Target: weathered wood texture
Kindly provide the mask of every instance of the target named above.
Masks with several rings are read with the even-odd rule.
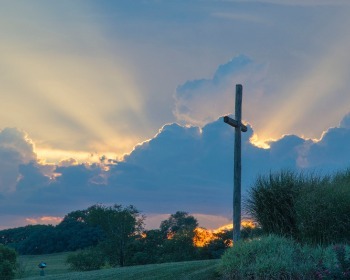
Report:
[[[235,129],[234,155],[234,180],[233,203],[233,224],[234,228],[233,233],[233,241],[235,242],[240,239],[241,211],[241,168],[242,170],[241,161],[241,132],[247,132],[247,127],[241,123],[242,115],[242,94],[243,90],[242,85],[236,85],[235,110],[235,120],[227,116],[224,117],[224,122],[234,127]]]

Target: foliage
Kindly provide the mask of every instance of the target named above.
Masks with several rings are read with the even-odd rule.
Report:
[[[347,214],[350,213],[350,171],[339,173],[332,177],[325,176],[325,177],[311,175],[299,174],[289,171],[280,171],[282,172],[259,177],[249,193],[249,198],[246,203],[246,209],[253,219],[258,222],[264,232],[268,234],[276,234],[284,236],[288,236],[304,243],[313,244],[328,244],[350,241],[350,216]]]
[[[14,279],[16,266],[16,260],[17,256],[15,251],[12,249],[8,248],[1,244],[0,245],[0,279],[5,280],[9,280]]]
[[[160,254],[158,262],[172,262],[187,261],[196,259],[196,249],[193,243],[193,239],[190,236],[179,233],[174,235],[171,239],[165,239]]]
[[[101,268],[105,265],[105,257],[101,250],[97,248],[89,248],[84,250],[69,254],[66,260],[67,264],[69,264],[71,268],[72,269],[78,271],[84,271],[97,270]]]
[[[8,229],[0,231],[0,243],[5,245],[8,246],[14,247],[25,240],[35,232],[38,232],[48,227],[45,225],[28,225],[28,226],[10,229]]]
[[[188,212],[177,211],[176,213],[171,215],[168,219],[161,222],[160,227],[161,232],[163,233],[165,237],[174,235],[175,234],[179,233],[181,234],[194,236],[194,230],[198,225],[198,223],[196,219],[192,216],[187,213]]]
[[[33,225],[0,231],[0,242],[15,249],[19,254],[44,254],[67,251],[72,251],[96,245],[100,240],[104,239],[103,232],[99,229],[77,220],[71,219],[69,213],[60,224],[55,227],[51,225]]]
[[[106,239],[100,243],[100,247],[107,257],[110,265],[113,266],[119,265],[123,267],[126,263],[127,253],[127,249],[130,243],[135,238],[142,232],[144,217],[140,215],[140,212],[133,206],[124,207],[116,204],[112,206],[94,205],[87,209],[86,223],[97,226],[103,230],[106,236]]]
[[[230,249],[225,253],[221,260],[220,269],[225,279],[311,279],[312,273],[315,266],[311,258],[306,257],[301,247],[296,243],[290,239],[281,237],[274,235],[271,235],[250,241],[239,241]]]
[[[130,254],[129,253],[128,264],[133,265],[142,265],[160,262],[160,256],[164,241],[163,235],[159,229],[154,229],[156,230],[151,230],[145,231],[142,238],[135,239],[129,246]]]
[[[250,240],[256,238],[261,237],[264,233],[261,227],[242,227],[241,232],[241,239],[246,240]]]
[[[327,184],[320,184],[312,188],[307,188],[303,189],[302,194],[298,199],[295,206],[297,219],[297,226],[300,240],[307,243],[318,244],[330,244],[335,243],[350,242],[350,214],[350,173],[348,172],[338,174]]]
[[[95,246],[106,238],[105,234],[102,229],[93,225],[86,223],[86,221],[79,218],[76,219],[72,217],[72,213],[80,212],[82,211],[76,211],[66,215],[62,222],[58,225],[57,225],[55,229],[58,236],[55,243],[59,243],[61,248],[65,248],[65,251],[73,251],[90,247]],[[55,252],[60,252],[59,250]]]
[[[221,257],[227,249],[231,247],[232,245],[232,241],[233,231],[231,230],[224,230],[213,234],[213,237],[207,245],[201,248],[197,248],[199,249],[200,258],[203,259],[217,259]]]
[[[291,239],[274,235],[270,235],[249,241],[240,241],[232,248],[226,251],[221,260],[219,267],[224,279],[311,279],[350,279],[350,247],[346,245],[331,245],[327,247],[311,247],[307,245],[301,245]]]
[[[350,279],[350,247],[342,244],[337,244],[339,245],[330,246],[325,250],[326,252],[323,258],[319,259],[317,264],[317,268],[314,274],[315,279],[325,279],[329,280],[334,279]]]
[[[195,234],[194,230],[198,225],[197,220],[192,216],[185,212],[178,211],[167,219],[161,222],[160,229],[145,231],[142,237],[134,238],[133,242],[129,242],[127,264],[147,264],[152,263],[175,262],[199,259],[201,259],[203,254],[199,248],[195,247],[193,240]]]
[[[197,220],[192,216],[185,212],[178,211],[170,216],[167,220],[162,221],[160,225],[160,232],[162,233],[164,241],[160,249],[159,256],[159,262],[164,262],[183,261],[196,259],[196,249],[193,243],[193,239],[195,235],[194,231],[198,224]]]
[[[35,230],[31,231],[27,238],[22,241],[15,246],[16,250],[21,254],[39,254],[52,253],[57,251],[58,243],[56,245],[56,234],[54,226],[48,225],[43,226],[39,228],[39,227]]]
[[[259,224],[264,232],[278,234],[262,238],[252,239],[248,242],[240,241],[233,248],[228,250],[223,257],[220,267],[225,279],[350,279],[350,251],[348,246],[342,245],[331,245],[335,243],[348,243],[350,239],[350,169],[330,177],[328,176],[323,177],[311,175],[306,175],[285,171],[267,176],[260,176],[251,190],[246,206],[250,214]],[[328,245],[328,247],[310,247],[310,245]]]
[[[299,195],[301,186],[304,185],[304,181],[301,176],[289,171],[281,171],[283,172],[258,177],[255,184],[250,191],[246,206],[248,211],[254,220],[258,222],[264,231],[264,232],[284,235],[289,236],[296,236],[297,229],[295,207],[294,208],[295,201]]]

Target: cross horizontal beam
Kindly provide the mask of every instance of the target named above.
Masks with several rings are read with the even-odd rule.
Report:
[[[247,126],[246,126],[243,124],[241,122],[240,126],[237,120],[233,119],[228,116],[224,116],[224,122],[232,126],[233,127],[237,128],[239,126],[241,127],[241,131],[243,132],[247,132]]]

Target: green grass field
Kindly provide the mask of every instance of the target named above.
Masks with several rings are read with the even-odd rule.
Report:
[[[175,279],[204,280],[219,279],[216,269],[217,269],[218,260],[210,260],[172,263],[158,264],[108,269],[86,272],[72,272],[65,263],[67,253],[60,253],[62,254],[57,254],[33,256],[20,256],[19,261],[23,270],[22,275],[18,275],[17,279],[36,280],[34,279],[61,280],[91,280],[95,279],[114,280],[129,280],[142,279],[147,280],[156,279]],[[40,276],[40,270],[37,265],[42,261],[47,262],[47,267],[45,270],[45,277]]]

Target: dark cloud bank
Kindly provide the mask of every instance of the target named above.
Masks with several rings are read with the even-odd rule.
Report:
[[[49,167],[39,163],[33,151],[33,146],[24,133],[16,129],[5,129],[0,132],[0,196],[2,216],[21,216],[62,215],[76,209],[82,209],[94,203],[109,203],[132,204],[145,213],[170,213],[181,210],[197,213],[231,216],[231,207],[233,168],[233,153],[234,131],[220,119],[201,128],[182,126],[174,123],[165,125],[154,138],[138,146],[122,161],[102,159],[100,164],[88,164],[56,166]],[[245,193],[254,182],[256,176],[283,169],[309,170],[324,174],[350,167],[350,113],[341,122],[339,126],[326,131],[319,142],[303,139],[294,135],[289,135],[270,143],[270,149],[261,149],[251,144],[249,140],[254,130],[249,126],[249,131],[243,134],[242,142],[243,188]],[[57,175],[50,178],[49,173]]]

